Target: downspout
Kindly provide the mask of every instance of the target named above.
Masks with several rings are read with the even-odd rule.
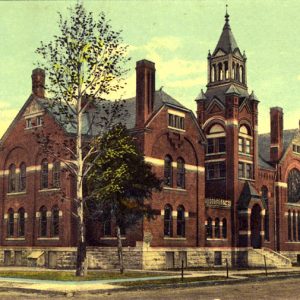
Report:
[[[277,188],[275,184],[274,185],[274,218],[274,222],[273,220],[274,226],[274,247],[275,251],[278,251],[277,246],[277,213]],[[275,174],[274,183],[278,180],[278,165],[276,162],[275,168],[276,172]]]
[[[199,165],[197,162],[197,173],[196,178],[197,182],[196,187],[196,246],[199,247],[199,194],[198,196],[199,190]]]

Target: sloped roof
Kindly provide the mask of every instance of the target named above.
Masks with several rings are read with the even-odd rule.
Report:
[[[106,119],[112,113],[114,102],[112,101],[102,101],[96,105],[96,107],[89,109],[87,113],[83,115],[83,133],[88,134],[95,135],[100,134]],[[67,121],[68,119],[68,113],[71,117],[73,115],[71,108],[67,108],[66,113],[60,112],[57,106],[53,106],[49,105],[49,100],[44,98],[39,98],[35,97],[35,100],[43,106],[54,118],[60,126],[62,126],[67,133],[72,134],[76,134],[76,126],[73,125],[71,121]],[[113,123],[121,122],[129,129],[135,128],[136,114],[136,98],[132,97],[120,102],[121,107],[120,109],[120,113],[114,117]],[[155,92],[154,107],[154,111],[156,111],[165,104],[177,107],[180,109],[189,110],[179,102],[163,91],[160,90]],[[91,126],[91,120],[93,120],[94,125]]]
[[[270,161],[270,133],[266,133],[264,134],[259,134],[258,138],[258,142],[259,154],[261,157],[265,162]],[[291,142],[295,136],[299,131],[298,129],[292,129],[288,130],[283,130],[283,154],[285,153]]]
[[[264,207],[266,207],[265,201],[262,199],[261,198],[259,194],[253,185],[248,181],[246,181],[244,185],[243,189],[238,202],[238,209],[241,210],[247,209],[249,206],[249,202],[252,200],[250,199],[261,200],[262,202]]]
[[[215,97],[219,99],[224,105],[225,103],[225,94],[230,87],[233,86],[234,86],[234,88],[239,95],[239,97],[249,97],[249,93],[248,93],[247,89],[242,88],[239,86],[233,83],[229,83],[221,86],[211,87],[205,92],[205,95],[208,100],[214,99],[213,98]]]
[[[229,95],[227,94],[233,94],[240,95],[240,94],[236,87],[235,87],[232,83],[229,88],[226,90],[225,94]]]
[[[226,53],[227,54],[232,53],[237,49],[238,49],[237,43],[234,37],[229,24],[229,16],[227,13],[225,16],[225,22],[224,27],[216,47],[214,51],[213,55],[215,55],[219,49],[220,49]]]
[[[259,167],[265,169],[273,171],[276,169],[268,163],[269,162],[263,161],[265,160],[261,158],[259,154],[258,157],[258,163]]]

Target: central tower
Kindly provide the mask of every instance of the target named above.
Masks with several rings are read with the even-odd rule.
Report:
[[[252,210],[253,197],[258,197],[255,186],[258,174],[257,119],[258,100],[253,92],[249,95],[247,87],[246,55],[241,53],[230,27],[229,16],[226,10],[223,29],[214,51],[208,54],[208,79],[206,92],[202,90],[196,99],[198,121],[206,136],[207,146],[205,159],[206,179],[206,231],[211,233],[210,226],[213,232],[217,231],[212,227],[221,226],[220,220],[228,220],[228,226],[232,230],[228,233],[227,246],[251,246],[250,223],[250,216],[248,212]],[[218,235],[210,234],[206,239],[206,246],[224,246],[224,242],[219,245]],[[259,241],[255,241],[258,246]]]

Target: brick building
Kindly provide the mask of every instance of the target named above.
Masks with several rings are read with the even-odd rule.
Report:
[[[136,137],[145,157],[159,177],[164,178],[163,192],[153,194],[152,205],[156,212],[155,221],[145,221],[122,234],[125,247],[125,263],[129,266],[139,268],[162,268],[178,266],[182,259],[190,266],[222,265],[227,257],[231,264],[248,265],[263,265],[263,255],[267,256],[269,265],[288,265],[300,256],[300,130],[283,130],[283,110],[277,106],[270,109],[271,133],[259,135],[257,131],[257,121],[259,101],[253,92],[249,93],[247,87],[246,55],[238,47],[229,24],[229,17],[226,12],[224,27],[214,52],[208,54],[208,80],[206,92],[202,90],[196,99],[197,109],[196,115],[161,89],[155,91],[155,64],[145,59],[136,63],[136,97],[126,100],[126,108],[130,114],[125,123]],[[32,74],[32,93],[2,138],[1,142],[0,163],[1,174],[0,215],[0,263],[21,265],[35,264],[53,267],[68,267],[74,265],[76,241],[75,237],[76,223],[72,215],[73,201],[61,201],[61,194],[70,199],[75,196],[74,182],[56,160],[43,154],[34,134],[41,130],[56,137],[57,147],[72,135],[72,127],[61,125],[60,116],[50,111],[44,93],[45,73],[40,69],[35,69]],[[90,267],[111,267],[117,264],[116,243],[112,219],[103,223],[97,222],[88,227],[90,245],[88,252]]]

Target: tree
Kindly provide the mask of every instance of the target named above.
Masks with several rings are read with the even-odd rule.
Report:
[[[47,83],[46,88],[48,95],[48,105],[50,110],[59,117],[62,126],[72,128],[73,135],[70,143],[63,146],[69,153],[67,158],[58,157],[64,164],[76,180],[76,199],[72,199],[76,202],[76,209],[75,213],[78,220],[78,240],[76,276],[84,276],[86,268],[86,245],[84,211],[83,182],[93,165],[92,156],[96,159],[98,150],[93,142],[93,136],[102,134],[111,127],[115,119],[120,118],[121,101],[111,102],[107,100],[112,94],[123,88],[123,77],[126,72],[125,65],[128,60],[126,53],[127,46],[124,45],[119,31],[114,31],[102,12],[96,20],[91,12],[87,12],[81,4],[76,4],[74,8],[70,8],[70,17],[65,19],[59,14],[59,25],[60,35],[54,36],[53,41],[46,43],[41,42],[41,46],[35,51],[42,56],[42,60],[39,64],[47,73]],[[51,152],[49,136],[43,139],[45,147]]]
[[[125,230],[130,227],[136,224],[145,217],[149,219],[154,217],[150,202],[153,190],[161,191],[161,182],[151,170],[151,165],[145,162],[143,155],[138,150],[133,138],[128,133],[125,126],[117,123],[111,130],[98,140],[100,152],[93,167],[87,178],[89,194],[90,197],[88,201],[90,210],[90,215],[99,216],[104,220],[108,217],[113,217],[115,221],[117,230],[118,249],[120,268],[122,274],[124,269],[121,236],[121,229]]]

